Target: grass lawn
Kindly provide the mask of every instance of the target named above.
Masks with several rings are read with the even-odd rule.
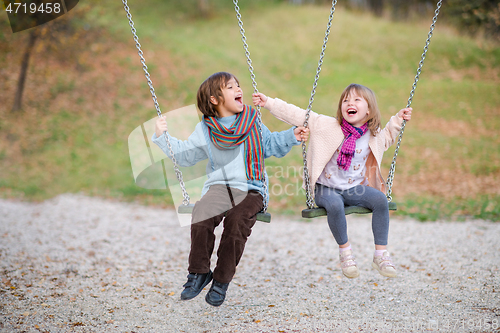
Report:
[[[130,163],[127,140],[133,130],[156,115],[149,91],[121,3],[97,4],[85,14],[90,35],[96,37],[82,40],[84,47],[75,60],[65,63],[55,62],[42,50],[35,50],[26,86],[23,114],[10,113],[19,69],[18,51],[26,44],[27,33],[11,34],[5,18],[0,18],[0,61],[8,65],[0,70],[1,103],[0,108],[0,193],[5,197],[18,197],[30,200],[43,200],[65,192],[81,192],[149,204],[173,205],[168,191],[144,189],[135,184]],[[398,159],[393,194],[400,209],[394,214],[428,220],[474,217],[500,221],[499,189],[500,169],[500,47],[487,41],[471,39],[438,22],[412,104],[414,111],[412,121],[408,123]],[[197,87],[208,76],[217,71],[229,71],[238,77],[245,94],[245,103],[251,103],[252,86],[234,12],[218,4],[210,19],[196,19],[158,0],[148,6],[130,5],[152,79],[163,112],[194,104]],[[356,82],[367,86],[376,92],[384,123],[406,105],[431,21],[394,22],[338,7],[335,13],[313,108],[318,113],[333,115],[341,92],[349,83]],[[309,99],[329,13],[329,6],[298,6],[260,2],[241,8],[245,30],[259,91],[305,108]],[[271,194],[270,213],[298,214],[305,205],[305,196],[301,188],[302,153],[299,146],[284,158],[267,160]],[[263,110],[263,120],[271,130],[283,130],[289,127]],[[384,156],[382,173],[387,176],[394,146]]]

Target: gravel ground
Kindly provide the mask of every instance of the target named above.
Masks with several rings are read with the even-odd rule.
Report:
[[[485,332],[500,331],[500,224],[481,221],[420,223],[415,221],[392,219],[390,231],[390,250],[398,270],[398,277],[392,280],[381,276],[370,266],[373,247],[370,216],[349,216],[349,234],[361,273],[359,278],[350,280],[342,276],[335,243],[324,218],[318,218],[308,222],[298,217],[292,219],[274,215],[271,224],[257,222],[234,279],[230,285],[225,303],[216,309],[204,301],[205,291],[191,301],[180,301],[179,296],[185,281],[189,243],[189,227],[180,228],[173,211],[74,195],[63,195],[38,204],[0,200],[0,332],[421,332],[425,331],[454,332]]]

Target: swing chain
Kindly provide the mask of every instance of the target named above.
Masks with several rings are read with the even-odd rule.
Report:
[[[141,48],[137,34],[129,7],[126,0],[122,0],[123,5],[128,18],[131,29],[136,46],[145,75],[154,104],[158,117],[161,117],[162,115],[160,108],[150,75],[145,61],[144,54]],[[176,158],[175,158],[171,143],[168,136],[165,131],[165,136],[167,145],[172,161],[174,165],[174,169],[182,191],[183,197],[183,205],[189,205],[190,199],[184,184],[182,173],[179,168]]]
[[[308,127],[308,123],[313,104],[320,73],[321,69],[330,32],[334,13],[335,13],[335,7],[337,3],[337,0],[333,0],[326,31],[325,32],[325,36],[321,51],[316,74],[311,93],[304,123],[304,127]],[[314,204],[311,192],[312,191],[310,181],[309,171],[307,165],[307,158],[306,143],[302,140],[302,150],[304,170],[304,177],[306,192],[306,203],[309,209],[314,208]]]
[[[238,21],[238,25],[240,29],[241,39],[243,43],[245,54],[247,61],[248,68],[252,82],[252,85],[254,89],[254,93],[258,93],[256,78],[252,64],[252,60],[251,60],[246,37],[239,6],[238,5],[238,0],[232,0],[235,7],[236,16]],[[268,208],[269,196],[267,185],[267,180],[266,173],[264,168],[262,179],[264,194],[264,206],[262,212],[266,213]],[[257,114],[257,123],[261,138],[263,141],[262,119],[260,110],[260,106],[256,106]],[[263,158],[264,161],[264,155]]]
[[[442,4],[442,0],[438,0],[437,6],[428,35],[421,58],[419,64],[407,105],[407,108],[411,106],[412,101],[423,66],[424,62],[437,20],[440,10]],[[388,202],[392,202],[392,189],[394,178],[396,165],[396,161],[399,151],[400,147],[406,124],[406,120],[403,120],[397,143],[394,154],[386,184],[387,184],[387,196]]]

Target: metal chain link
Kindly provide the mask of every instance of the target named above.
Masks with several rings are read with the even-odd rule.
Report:
[[[304,123],[304,127],[308,127],[308,123],[312,106],[314,99],[321,69],[329,36],[336,4],[337,4],[337,0],[333,0],[326,31],[319,60],[316,74],[311,93]],[[306,203],[309,209],[314,208],[314,204],[312,196],[312,190],[311,188],[309,172],[307,164],[307,156],[306,145],[305,141],[302,141],[302,148],[304,171],[304,178],[306,190]]]
[[[159,117],[163,116],[162,115],[160,108],[150,75],[145,61],[144,54],[141,48],[139,41],[130,10],[127,3],[127,0],[122,0],[123,6],[124,4],[124,9],[127,15],[133,36],[140,59],[150,92],[151,93],[155,108]],[[172,161],[174,165],[174,169],[182,191],[183,197],[183,205],[189,205],[190,199],[184,184],[182,173],[179,169],[177,161],[174,156],[174,154],[171,143],[166,132],[165,131],[165,136],[167,145]]]
[[[442,4],[442,0],[439,0],[435,12],[430,29],[419,64],[410,95],[407,104],[407,108],[411,106],[412,101],[423,66],[424,62],[437,20],[440,10]],[[394,178],[396,165],[396,161],[399,151],[400,147],[406,124],[406,120],[403,120],[402,126],[398,137],[398,141],[395,150],[388,177],[386,182],[387,186],[387,198],[390,203],[392,200],[392,189]]]
[[[256,78],[254,73],[254,69],[252,65],[252,61],[250,57],[250,53],[248,49],[247,38],[246,38],[239,6],[238,5],[238,0],[232,0],[235,7],[236,16],[238,21],[238,26],[239,26],[246,58],[249,72],[252,81],[252,85],[254,89],[254,93],[258,93]],[[267,179],[264,165],[264,171],[262,177],[263,186],[264,192],[264,205],[263,212],[266,213],[268,207],[269,199],[269,195],[267,187]],[[261,136],[261,140],[263,140],[262,119],[261,117],[260,106],[256,106],[257,114],[257,123],[259,132]],[[262,160],[264,161],[264,156],[262,156]]]

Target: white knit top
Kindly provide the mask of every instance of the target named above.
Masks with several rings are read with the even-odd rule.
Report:
[[[311,111],[309,120],[310,136],[307,154],[308,159],[307,164],[310,175],[310,181],[313,186],[316,183],[323,170],[343,141],[344,136],[337,120],[333,117],[320,114]],[[368,180],[368,185],[380,190],[385,193],[385,181],[380,172],[380,165],[384,151],[388,149],[395,141],[399,133],[403,119],[396,115],[390,119],[385,128],[379,130],[376,136],[370,135],[369,140],[370,152],[366,161],[366,169],[365,176]],[[307,111],[296,106],[277,99],[269,98],[266,102],[265,107],[277,118],[295,126],[302,126]]]
[[[366,161],[371,151],[369,146],[370,130],[366,130],[368,131],[356,141],[356,146],[355,153],[351,161],[351,164],[348,170],[344,170],[338,166],[337,161],[342,145],[337,149],[319,177],[317,183],[333,188],[341,190],[345,190],[361,184],[365,185],[369,184],[365,176],[366,168]]]

